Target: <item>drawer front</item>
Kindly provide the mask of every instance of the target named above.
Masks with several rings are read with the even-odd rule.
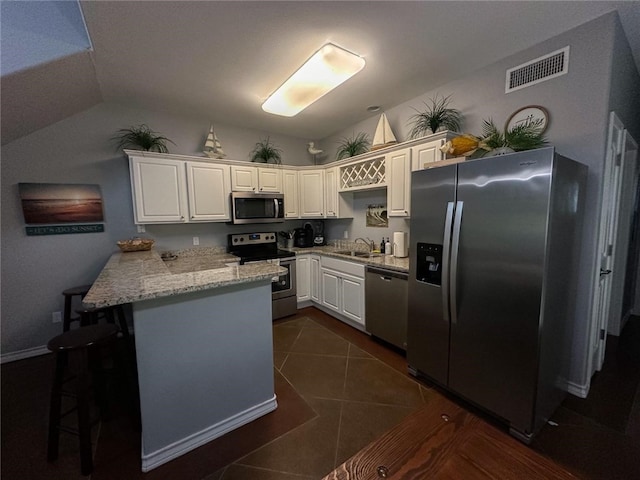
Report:
[[[331,257],[323,256],[322,255],[321,262],[323,268],[329,268],[336,271],[346,273],[360,278],[364,278],[365,269],[365,265],[342,260]]]

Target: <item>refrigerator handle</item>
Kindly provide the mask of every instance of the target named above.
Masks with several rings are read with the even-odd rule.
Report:
[[[453,227],[453,234],[451,258],[451,271],[450,294],[451,302],[450,300],[451,321],[453,324],[457,324],[457,274],[459,242],[464,201],[456,201],[455,215]]]
[[[443,320],[448,324],[450,320],[449,311],[449,262],[452,226],[454,207],[454,203],[448,201],[444,227],[443,249],[442,264],[442,282],[441,286],[442,290]]]

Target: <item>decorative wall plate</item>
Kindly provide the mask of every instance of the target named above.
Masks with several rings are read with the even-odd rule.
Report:
[[[522,107],[511,115],[505,126],[505,131],[510,130],[516,126],[523,124],[527,124],[537,120],[542,120],[542,132],[546,131],[549,121],[549,116],[548,112],[543,106],[531,105],[530,106]]]

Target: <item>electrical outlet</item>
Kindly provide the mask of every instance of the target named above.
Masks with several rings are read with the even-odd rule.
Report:
[[[52,323],[61,323],[62,321],[62,313],[59,311],[54,311],[56,312],[52,312]]]
[[[348,239],[348,232],[346,229],[343,234],[343,237],[346,239]]]
[[[146,231],[145,226],[143,225],[137,225],[137,232],[140,233],[145,233]]]
[[[193,244],[194,246],[198,246],[200,244],[199,239],[199,237],[195,236],[193,238]]]

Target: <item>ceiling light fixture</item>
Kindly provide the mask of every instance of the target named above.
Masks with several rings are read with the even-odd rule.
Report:
[[[263,103],[262,108],[265,112],[290,117],[295,115],[344,82],[360,71],[365,65],[365,59],[334,44],[328,43],[316,52]]]

